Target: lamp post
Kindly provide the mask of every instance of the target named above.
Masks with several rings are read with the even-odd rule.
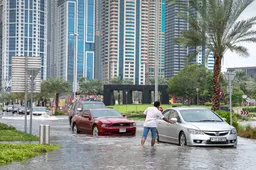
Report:
[[[127,113],[127,97],[128,91],[125,92],[126,96],[126,115]]]
[[[158,83],[159,77],[159,3],[162,1],[157,0],[155,1],[156,11],[155,23],[156,27],[155,40],[155,101],[158,101],[158,87],[159,81]]]
[[[196,88],[197,96],[197,105],[199,105],[199,94],[198,91],[199,93],[199,88]]]
[[[73,36],[74,36],[74,63],[73,78],[73,89],[74,101],[76,100],[77,82],[77,42],[78,34],[76,33],[70,35]]]

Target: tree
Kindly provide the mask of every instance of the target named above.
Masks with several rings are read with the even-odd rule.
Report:
[[[170,94],[175,95],[181,97],[181,96],[185,96],[189,99],[194,98],[197,94],[196,88],[197,89],[198,87],[200,91],[199,92],[201,93],[205,91],[207,83],[206,82],[207,75],[209,71],[203,66],[202,65],[194,64],[193,65],[189,65],[187,66],[176,75],[169,80],[168,86],[168,90]]]
[[[176,42],[181,45],[185,47],[190,47],[194,48],[202,45],[202,42],[206,42],[206,49],[213,52],[214,56],[214,66],[212,94],[212,103],[213,101],[212,110],[218,110],[220,103],[220,97],[219,99],[220,88],[221,62],[224,57],[225,52],[228,50],[235,52],[242,56],[247,56],[249,55],[248,51],[246,47],[241,45],[241,43],[248,42],[256,42],[256,31],[252,29],[255,24],[256,17],[253,17],[246,20],[237,21],[242,12],[255,0],[204,0],[205,5],[200,5],[197,0],[189,0],[189,9],[187,9],[187,12],[194,15],[180,14],[181,18],[188,22],[190,30],[183,30],[181,33],[181,37],[178,38]],[[174,5],[185,4],[180,0],[170,0]]]
[[[168,85],[168,80],[162,77],[159,77],[158,81],[159,83],[157,84],[162,85]],[[155,85],[155,78],[151,78],[147,80],[149,81],[146,82],[146,84],[151,85]]]
[[[79,88],[80,86],[79,92],[83,94],[92,95],[102,95],[103,93],[103,82],[99,80],[88,80],[84,78],[81,78],[79,82]]]
[[[42,94],[45,94],[50,96],[53,97],[55,96],[55,110],[58,110],[59,98],[60,93],[70,92],[70,87],[69,82],[64,80],[60,77],[56,77],[58,78],[50,78],[42,82]]]
[[[130,80],[126,79],[122,79],[119,77],[118,77],[111,79],[109,82],[109,84],[124,85],[130,85],[135,84]]]

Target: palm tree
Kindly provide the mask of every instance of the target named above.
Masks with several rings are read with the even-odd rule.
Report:
[[[184,30],[181,32],[181,36],[177,39],[177,43],[186,47],[192,47],[192,48],[201,46],[202,42],[206,42],[205,47],[209,50],[213,52],[214,56],[214,70],[213,77],[212,110],[216,110],[219,108],[220,100],[219,98],[220,90],[221,61],[223,60],[225,52],[228,50],[235,52],[242,56],[248,56],[249,54],[247,48],[240,44],[246,42],[256,42],[256,31],[252,29],[256,21],[256,17],[253,17],[246,20],[237,21],[242,12],[255,0],[189,0],[189,7],[186,14],[180,14],[180,18],[181,17],[188,22],[189,26],[189,30]],[[185,2],[180,0],[171,0],[171,2],[175,4],[169,4],[172,5],[177,5]],[[203,7],[199,2],[204,2]],[[187,15],[189,14],[197,14],[195,15]]]
[[[55,96],[55,110],[59,109],[58,108],[59,101],[59,97],[60,93],[63,93],[70,92],[70,87],[69,82],[62,79],[61,77],[56,77],[58,78],[50,78],[47,80],[42,82],[43,85],[44,83],[43,90],[45,91],[41,93],[50,94],[51,96]]]
[[[79,92],[83,94],[92,95],[100,95],[98,94],[102,95],[103,93],[103,85],[102,81],[98,80],[88,80],[84,78],[81,78],[79,82],[79,88],[80,86]]]

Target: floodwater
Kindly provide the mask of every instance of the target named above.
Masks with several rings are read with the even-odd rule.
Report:
[[[142,122],[137,122],[137,133],[136,137],[127,138],[125,137],[118,138],[106,137],[101,137],[97,138],[86,135],[76,135],[71,133],[67,117],[62,116],[53,119],[39,118],[33,120],[33,133],[38,135],[38,129],[40,124],[49,124],[51,127],[51,142],[54,144],[60,144],[61,148],[59,150],[47,153],[20,163],[16,162],[10,164],[6,166],[1,166],[0,170],[142,170],[146,169],[163,170],[199,170],[203,169],[210,170],[220,170],[224,169],[235,170],[255,170],[256,154],[256,141],[254,140],[239,138],[237,148],[220,148],[208,147],[204,148],[198,147],[180,147],[175,145],[159,143],[154,147],[150,147],[150,137],[143,148],[140,145],[140,140],[142,133]],[[20,130],[24,130],[24,120],[19,116],[0,115],[0,122],[16,126]]]

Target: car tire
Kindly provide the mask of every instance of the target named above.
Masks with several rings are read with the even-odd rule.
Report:
[[[92,134],[93,136],[98,137],[99,135],[99,130],[97,126],[98,125],[94,125],[92,129]]]
[[[72,130],[74,132],[72,133],[79,134],[80,132],[77,127],[76,124],[73,124]]]
[[[184,132],[181,132],[179,136],[179,146],[186,146],[187,144],[186,137]]]

